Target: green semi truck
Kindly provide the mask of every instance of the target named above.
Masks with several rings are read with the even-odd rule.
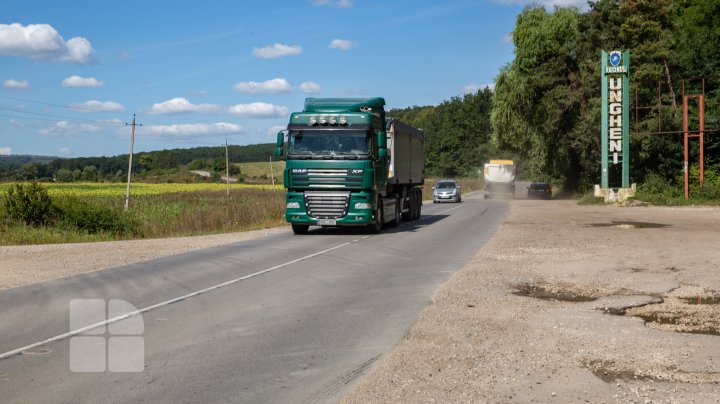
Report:
[[[286,132],[278,133],[275,155],[281,156],[286,149],[286,167],[284,171],[284,185],[287,190],[285,216],[295,234],[306,234],[310,226],[363,226],[373,233],[380,232],[384,225],[397,226],[401,220],[411,221],[420,217],[422,204],[422,185],[424,181],[424,156],[423,151],[424,135],[422,131],[392,118],[385,118],[385,99],[377,97],[365,99],[307,98],[302,112],[292,113]]]

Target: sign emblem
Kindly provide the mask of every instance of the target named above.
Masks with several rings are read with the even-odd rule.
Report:
[[[609,55],[609,61],[611,65],[611,66],[615,67],[619,65],[621,61],[622,57],[620,51],[611,51]]]

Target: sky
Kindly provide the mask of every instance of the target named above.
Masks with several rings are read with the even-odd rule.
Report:
[[[384,97],[388,108],[433,105],[492,85],[501,68],[514,59],[511,35],[517,16],[531,0],[331,0],[199,1],[171,0],[105,2],[94,0],[55,1],[3,0],[0,4],[0,155],[37,155],[71,157],[112,156],[129,152],[133,114],[136,120],[134,151],[145,151],[229,144],[240,145],[274,142],[277,132],[286,127],[290,112],[301,111],[306,97]],[[585,0],[545,0],[533,2],[549,7],[575,5],[583,8]]]

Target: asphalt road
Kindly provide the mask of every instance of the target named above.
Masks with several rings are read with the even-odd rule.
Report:
[[[508,205],[503,201],[483,200],[481,193],[465,195],[461,204],[425,204],[421,219],[370,236],[354,229],[316,229],[303,236],[282,234],[0,292],[0,402],[86,402],[312,402],[335,401],[381,355],[393,347],[408,331],[422,309],[428,305],[435,290],[467,262],[493,234],[508,212]],[[123,299],[143,312],[134,316],[143,320],[144,371],[138,372],[72,372],[70,368],[70,324],[70,302],[74,299]],[[126,336],[112,333],[112,324],[100,340]]]

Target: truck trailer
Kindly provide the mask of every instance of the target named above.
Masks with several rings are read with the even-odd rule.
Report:
[[[513,160],[491,160],[485,164],[483,169],[485,183],[484,192],[484,199],[499,197],[513,199],[515,194],[515,182],[517,170]]]
[[[292,113],[286,132],[278,133],[275,154],[280,156],[287,150],[283,182],[286,189],[286,202],[285,219],[290,223],[295,234],[306,234],[310,226],[362,226],[374,233],[380,232],[383,225],[397,226],[401,220],[411,221],[420,217],[422,204],[422,186],[424,182],[423,131],[393,118],[386,118],[383,97],[365,99],[349,98],[307,98],[302,112]]]

